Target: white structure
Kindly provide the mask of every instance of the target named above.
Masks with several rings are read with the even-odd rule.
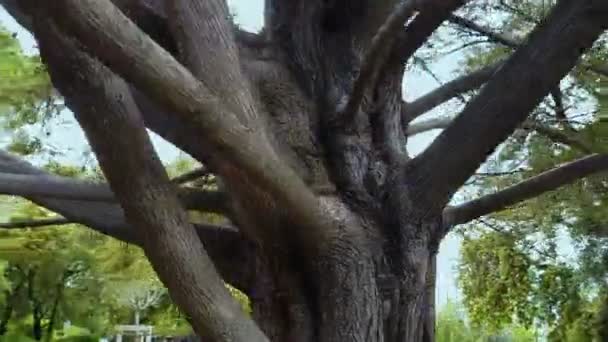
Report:
[[[117,332],[116,338],[116,342],[122,342],[122,335],[132,336],[136,336],[140,338],[138,342],[151,342],[152,340],[153,326],[147,325],[117,325],[115,328]]]

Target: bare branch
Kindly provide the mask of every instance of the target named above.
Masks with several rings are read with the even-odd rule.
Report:
[[[426,150],[411,162],[406,182],[415,189],[416,196],[438,209],[447,203],[452,194],[457,191],[494,150],[501,143],[520,125],[537,105],[574,66],[580,57],[608,26],[608,3],[589,0],[574,2],[564,1],[557,4],[545,22],[537,27],[527,40],[505,63],[452,123]]]
[[[113,194],[107,185],[96,183],[78,181],[65,177],[20,174],[0,173],[0,193],[10,195],[26,197],[50,197],[70,200],[116,202]]]
[[[8,173],[0,173],[0,193],[3,194],[19,196],[28,198],[35,197],[42,197],[67,200],[117,203],[115,196],[107,184],[103,183],[95,183],[75,180],[70,178],[48,175],[35,175]],[[191,188],[182,188],[180,191],[180,198],[182,203],[186,208],[212,212],[220,214],[227,214],[227,209],[226,196],[220,192],[214,191],[203,191]]]
[[[119,205],[115,203],[95,202],[66,200],[62,200],[44,197],[27,197],[27,199],[39,205],[47,208],[60,214],[67,219],[91,227],[104,234],[112,236],[127,242],[134,242],[136,239],[132,231],[125,228],[124,216]],[[30,164],[11,155],[0,149],[0,171],[10,173],[36,175],[37,176],[49,176],[51,175],[35,167]]]
[[[502,34],[497,33],[474,22],[465,18],[455,15],[450,16],[449,21],[455,24],[487,37],[491,40],[495,42],[515,49],[516,48],[522,45],[523,42],[515,40]],[[586,68],[600,75],[608,77],[608,62],[607,64],[597,65],[586,65]]]
[[[188,216],[178,200],[175,189],[155,152],[142,119],[124,83],[109,70],[82,53],[65,56],[64,51],[76,51],[71,41],[61,35],[44,11],[35,11],[35,30],[43,57],[50,64],[58,63],[72,69],[60,73],[51,70],[51,79],[66,97],[99,160],[102,169],[121,204],[128,222],[133,226],[141,240],[144,251],[162,281],[169,289],[173,298],[190,317],[192,325],[199,334],[213,340],[254,341],[267,341],[266,337],[242,311],[225,287],[207,253],[200,242],[193,226],[189,223]],[[93,100],[78,96],[79,91],[97,95]],[[181,265],[177,269],[167,265]],[[69,58],[69,67],[65,62]],[[108,1],[106,5],[113,7]]]
[[[434,118],[419,122],[420,123],[413,123],[409,124],[406,130],[406,135],[411,136],[422,133],[432,130],[437,129],[444,129],[448,127],[451,123],[453,119],[449,117],[437,117],[439,118]]]
[[[487,82],[501,66],[502,62],[486,66],[469,74],[457,78],[441,86],[427,94],[422,96],[414,101],[405,105],[405,109],[403,113],[407,119],[403,122],[409,122],[438,106],[461,94],[477,89]]]
[[[330,218],[323,212],[317,199],[302,180],[277,154],[270,145],[265,132],[243,125],[230,110],[186,69],[142,32],[107,0],[92,1],[61,0],[52,2],[49,10],[62,18],[61,22],[103,61],[110,65],[113,69],[169,108],[200,130],[201,139],[205,139],[212,151],[222,151],[213,157],[213,167],[227,184],[242,188],[243,177],[249,177],[264,190],[269,192],[275,201],[284,203],[284,213],[306,228],[292,230],[291,235],[296,244],[310,252],[318,250],[320,237],[336,231],[327,226]]]
[[[220,272],[225,280],[242,290],[247,291],[252,284],[252,278],[251,274],[254,270],[252,263],[255,258],[254,244],[246,239],[241,233],[236,232],[232,229],[213,229],[208,225],[203,226],[197,225],[197,233]],[[71,223],[78,223],[86,226],[98,232],[115,238],[128,243],[132,243],[141,246],[141,239],[135,235],[134,230],[126,223],[122,209],[117,203],[65,200],[56,199],[45,197],[28,197],[28,199],[41,206],[58,213]],[[51,175],[5,152],[0,149],[0,171],[11,173],[37,175],[49,178]]]
[[[595,154],[566,164],[545,172],[500,191],[457,206],[448,208],[444,212],[444,221],[447,226],[452,226],[465,223],[485,215],[505,209],[520,202],[537,196],[548,191],[551,191],[580,179],[596,173],[608,170],[608,155],[604,154]]]
[[[526,120],[521,127],[527,130],[534,130],[555,142],[563,144],[577,149],[585,153],[589,154],[593,152],[593,148],[583,141],[571,136],[571,135],[558,129],[552,128],[533,120]],[[406,133],[411,136],[435,129],[444,129],[450,126],[454,119],[449,117],[439,117],[415,123],[409,124],[407,128]]]
[[[131,91],[136,100],[137,104],[141,109],[147,127],[183,151],[189,154],[200,162],[207,161],[210,152],[205,150],[205,145],[201,144],[200,133],[195,129],[184,123],[180,118],[165,110],[132,86]],[[112,0],[115,4],[133,20],[141,29],[162,46],[173,54],[176,50],[175,43],[169,31],[164,5],[157,5],[165,1],[133,0]],[[249,51],[258,50],[266,45],[262,36],[235,28],[235,34],[239,48]],[[0,0],[0,4],[23,26],[28,30],[32,30],[31,17],[20,8],[18,1],[10,0]]]
[[[0,229],[14,229],[33,228],[64,225],[75,223],[71,221],[64,218],[49,218],[47,219],[43,219],[27,221],[15,221],[0,223]]]
[[[416,0],[407,0],[396,5],[396,7],[390,14],[384,23],[378,30],[372,40],[371,45],[363,57],[357,78],[354,81],[351,92],[343,108],[339,109],[338,118],[339,122],[351,122],[358,112],[364,97],[366,90],[373,87],[379,71],[385,63],[389,53],[399,31],[410,17],[415,13],[417,2]]]
[[[508,47],[515,48],[519,47],[521,43],[514,40],[508,37],[494,32],[489,29],[483,27],[468,19],[455,15],[451,15],[448,20],[452,23],[470,30],[487,37],[491,40],[495,42],[499,43]]]

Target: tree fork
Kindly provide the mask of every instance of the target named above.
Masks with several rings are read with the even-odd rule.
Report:
[[[409,159],[403,147],[408,114],[401,101],[401,77],[404,63],[464,1],[417,1],[421,13],[399,34],[388,63],[383,63],[373,82],[364,85],[366,64],[379,28],[390,18],[388,27],[398,28],[404,16],[390,14],[399,1],[337,0],[267,0],[264,31],[259,35],[238,32],[227,21],[225,1],[173,1],[167,11],[152,11],[155,22],[171,28],[169,36],[155,25],[145,26],[148,11],[128,13],[127,8],[140,0],[113,1],[123,12],[115,10],[109,1],[63,1],[49,6],[64,6],[65,11],[48,11],[67,16],[61,35],[74,35],[90,53],[108,66],[104,74],[110,81],[123,76],[126,101],[133,95],[138,105],[124,115],[130,124],[142,128],[132,117],[141,109],[145,124],[160,132],[207,166],[225,182],[232,201],[233,221],[245,235],[234,239],[233,244],[247,249],[247,279],[235,279],[252,301],[256,323],[272,341],[382,341],[433,341],[435,257],[440,239],[445,235],[441,213],[450,196],[486,157],[525,117],[545,90],[549,91],[605,27],[608,8],[601,0],[562,0],[548,20],[504,67],[482,73],[481,78],[490,77],[489,87],[504,89],[504,80],[530,87],[536,85],[534,77],[516,77],[545,70],[548,75],[530,98],[499,97],[483,91],[421,158]],[[100,101],[92,92],[75,92],[68,83],[66,95],[73,96],[73,107],[98,150],[120,161],[102,141],[103,130],[87,118],[83,100]],[[480,148],[470,148],[473,134],[465,123],[498,123],[490,135],[479,135]],[[199,331],[204,314],[190,306],[210,304],[203,299],[188,304],[181,296],[180,307],[194,313]],[[221,271],[237,264],[215,257],[213,238],[204,247]],[[117,196],[126,209],[148,209],[123,192]],[[140,170],[152,188],[151,172],[126,160],[132,179],[139,179],[133,170]],[[135,153],[129,154],[148,163],[161,184],[169,183],[156,164]],[[346,125],[335,119],[345,106],[353,111],[353,120]],[[232,324],[219,315],[209,328],[217,332]],[[129,182],[105,162],[115,185]],[[327,185],[336,192],[318,194],[309,185]],[[61,212],[66,201],[41,201]],[[180,224],[179,204],[169,201],[175,211],[173,217]],[[62,62],[58,52],[49,64],[51,70]],[[144,241],[145,235],[132,229],[130,237]],[[562,33],[559,43],[549,33],[555,28]],[[548,55],[529,53],[547,45]],[[182,295],[179,285],[171,283],[172,294]],[[117,29],[108,24],[117,18],[124,27]],[[252,331],[257,331],[246,318],[239,318]],[[500,110],[486,113],[487,102]],[[531,71],[525,65],[548,65]],[[109,116],[113,123],[124,129],[115,116]],[[122,211],[116,221],[124,225]],[[99,89],[109,89],[107,84],[97,84]],[[512,109],[513,113],[500,112],[502,108]],[[566,54],[567,61],[557,62]],[[92,227],[100,221],[90,220]]]

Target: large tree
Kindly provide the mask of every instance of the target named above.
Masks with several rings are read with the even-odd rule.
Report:
[[[440,242],[452,227],[608,168],[608,155],[593,154],[486,197],[456,206],[447,205],[452,197],[476,171],[488,156],[524,122],[529,114],[575,66],[608,26],[608,2],[604,0],[561,0],[501,64],[462,77],[411,103],[402,99],[403,71],[416,51],[448,20],[471,25],[454,14],[465,0],[266,0],[264,28],[259,33],[244,32],[234,25],[225,0],[20,0],[1,0],[1,4],[35,36],[54,85],[74,113],[96,155],[108,184],[91,184],[49,175],[6,153],[0,154],[0,191],[27,198],[77,223],[141,246],[176,303],[187,314],[197,333],[212,341],[434,341],[435,256]],[[217,189],[187,187],[189,176],[170,180],[152,146],[146,128],[160,135],[205,165],[205,170],[220,179]],[[413,158],[405,149],[408,136],[431,126],[411,122],[437,105],[485,83],[483,87],[427,149]],[[187,211],[192,209],[223,214],[231,223],[221,226],[192,221]],[[222,283],[222,279],[242,290],[251,299],[252,318],[245,314]],[[585,70],[606,76],[606,65],[584,62]]]

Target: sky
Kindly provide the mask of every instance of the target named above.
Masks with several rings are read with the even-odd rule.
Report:
[[[46,141],[54,149],[63,153],[58,159],[62,162],[77,164],[81,163],[84,156],[90,152],[82,131],[69,111],[65,111],[61,116],[53,120],[50,135]],[[445,238],[440,247],[437,263],[437,273],[436,302],[438,306],[444,305],[448,299],[455,300],[461,298],[456,284],[459,249],[461,241],[453,234]],[[243,29],[256,32],[261,28],[263,20],[263,0],[228,0],[229,6],[235,15],[235,19]],[[438,86],[437,81],[425,74],[417,72],[408,72],[405,77],[407,85],[404,95],[405,100],[413,100]],[[30,34],[16,23],[4,9],[0,6],[0,24],[10,31],[16,33],[17,37],[25,51],[32,54],[36,53],[36,42]],[[430,66],[434,72],[441,80],[446,81],[452,78],[463,56],[452,54],[447,57],[440,59]],[[152,138],[159,155],[164,162],[169,162],[184,154],[159,137],[152,134]],[[413,156],[423,150],[438,135],[438,130],[415,136],[408,141],[408,149]],[[435,115],[443,114],[444,107],[425,115],[422,119]],[[0,134],[0,145],[4,142]]]

